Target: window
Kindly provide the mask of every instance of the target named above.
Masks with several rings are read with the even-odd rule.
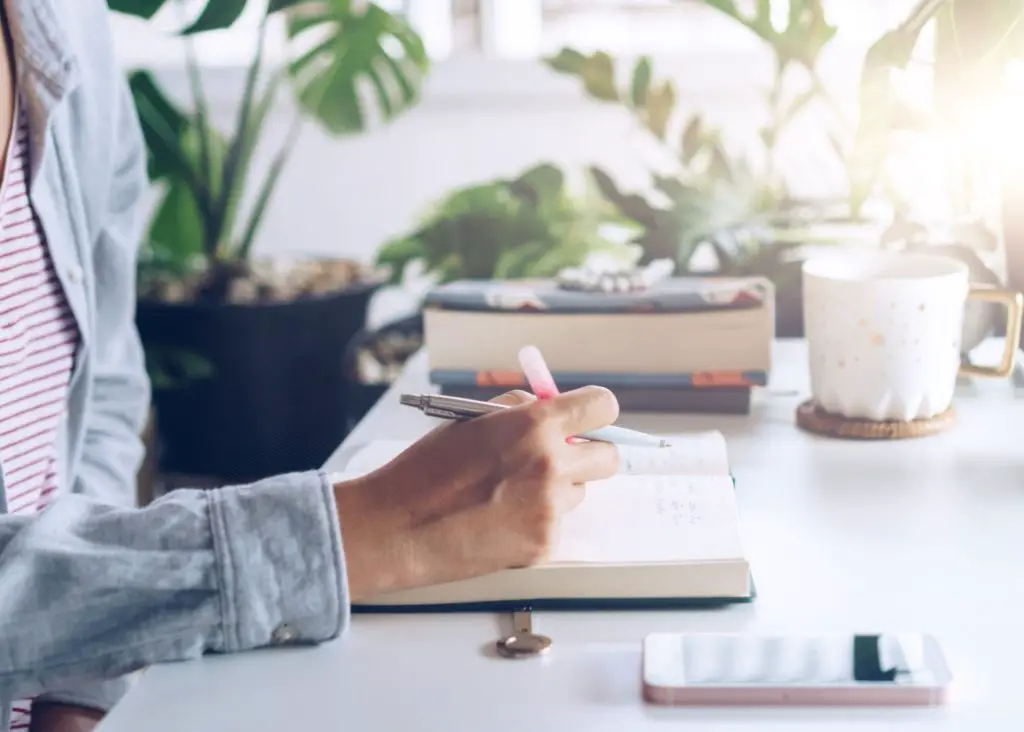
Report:
[[[603,49],[618,54],[691,55],[703,53],[721,54],[758,52],[760,43],[753,35],[700,0],[376,0],[390,11],[404,12],[421,33],[432,57],[438,60],[467,55],[507,58],[532,58],[570,45],[585,50]],[[113,22],[119,51],[127,63],[153,65],[180,63],[183,51],[181,40],[173,32],[198,14],[206,0],[180,0],[167,6],[152,23],[115,15]],[[830,20],[841,28],[839,42],[863,52],[869,42],[905,15],[913,0],[829,0],[826,4]],[[255,34],[265,3],[250,1],[241,19],[232,28],[197,39],[197,47],[205,64],[213,66],[242,65],[252,52]],[[279,23],[267,52],[280,59],[283,50]],[[775,0],[773,6],[785,14],[786,1]]]

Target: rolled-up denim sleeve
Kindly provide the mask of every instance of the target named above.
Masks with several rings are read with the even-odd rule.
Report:
[[[152,664],[192,659],[208,653],[233,653],[273,645],[322,642],[342,634],[349,622],[349,603],[342,542],[332,486],[326,475],[311,471],[274,477],[255,483],[208,491],[179,489],[140,509],[111,506],[83,496],[69,494],[37,516],[0,516],[0,698],[25,698],[65,688],[74,689],[86,706],[97,684]]]

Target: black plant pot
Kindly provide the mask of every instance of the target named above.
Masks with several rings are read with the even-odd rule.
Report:
[[[212,375],[166,389],[153,389],[161,451],[160,467],[163,472],[211,476],[226,481],[253,480],[275,474],[319,468],[347,434],[343,357],[349,340],[364,327],[369,300],[379,285],[365,284],[336,293],[284,303],[230,304],[172,304],[139,302],[136,321],[146,348],[179,349],[203,357],[212,368]]]

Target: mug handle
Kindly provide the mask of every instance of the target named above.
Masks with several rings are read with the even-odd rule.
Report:
[[[996,378],[1006,378],[1012,374],[1016,361],[1016,353],[1020,345],[1022,320],[1024,316],[1024,297],[1021,293],[992,287],[985,285],[971,285],[967,300],[974,300],[1005,305],[1007,309],[1007,320],[1005,346],[1002,359],[998,366],[962,365],[959,371],[960,375]]]

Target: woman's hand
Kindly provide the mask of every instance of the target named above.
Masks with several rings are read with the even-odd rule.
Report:
[[[559,517],[583,501],[586,482],[610,477],[618,471],[619,454],[615,445],[582,441],[567,444],[567,437],[614,423],[619,409],[613,393],[598,387],[585,387],[541,402],[520,391],[496,400],[512,405],[507,410],[466,421],[445,424],[422,438],[391,462],[369,475],[335,486],[352,601],[356,601],[387,592],[463,579],[507,568],[525,566],[543,560],[555,544]]]

